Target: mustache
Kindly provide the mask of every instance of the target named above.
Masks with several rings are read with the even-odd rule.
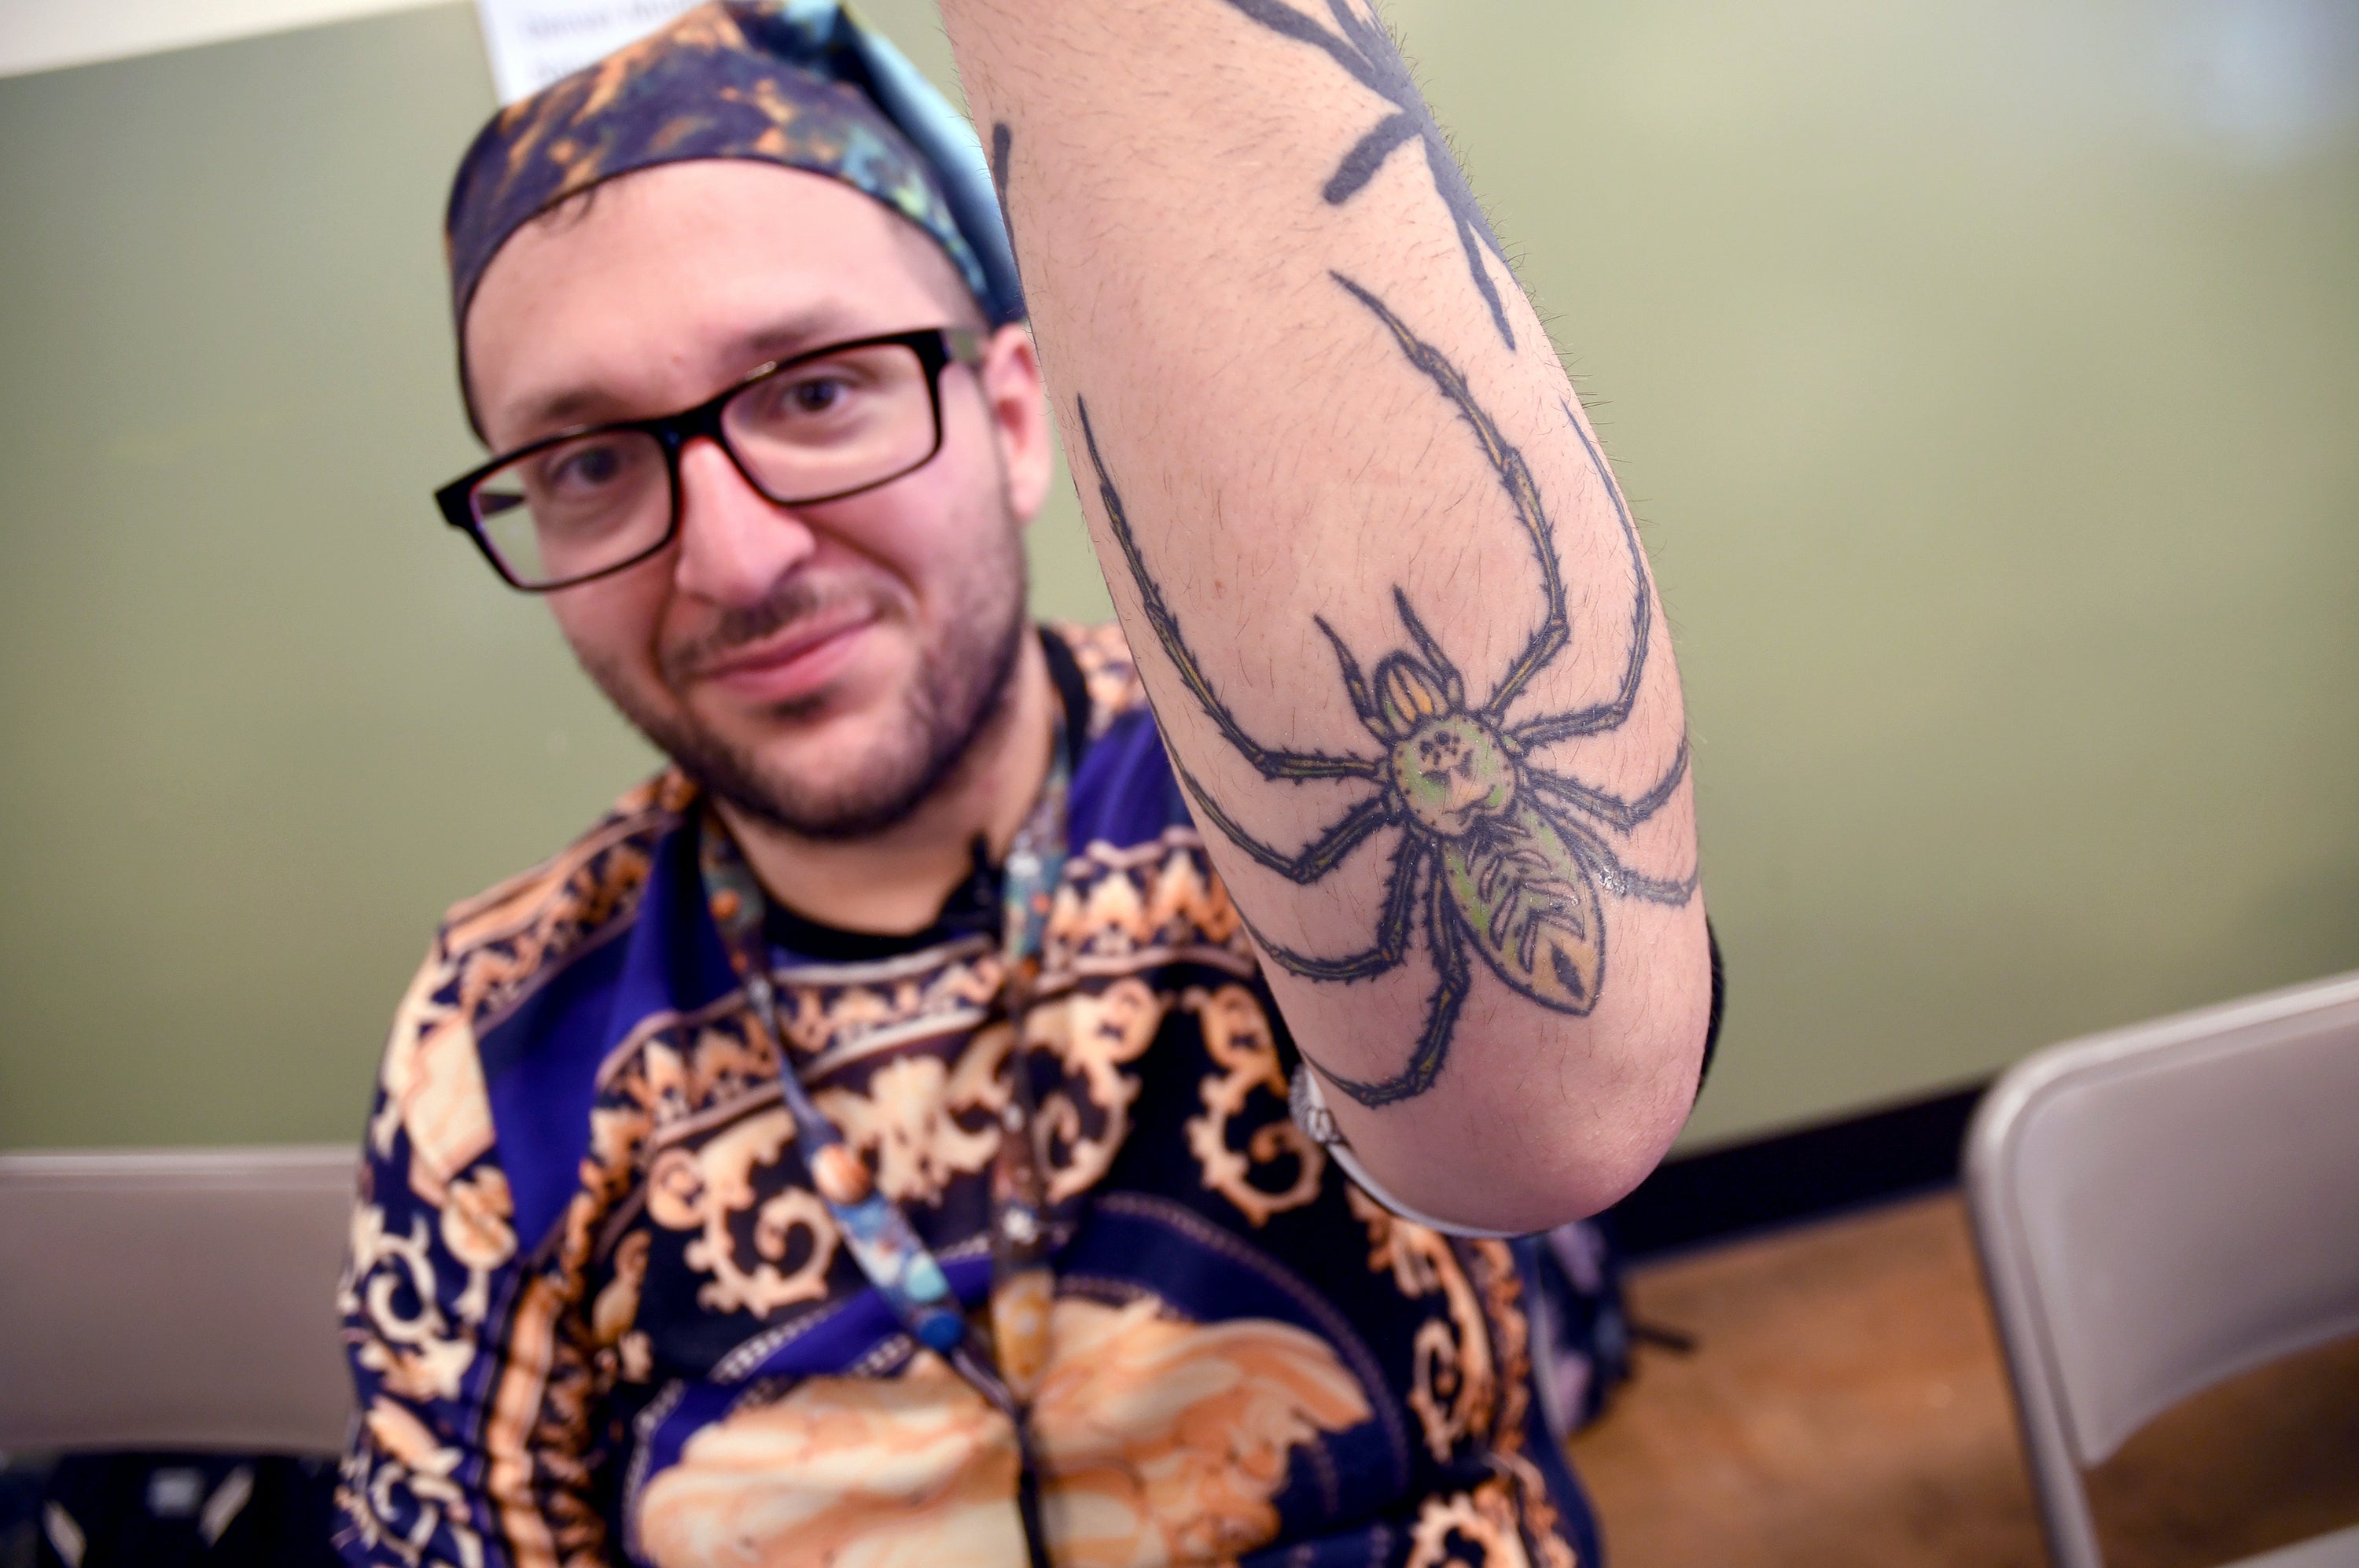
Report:
[[[756,604],[727,608],[709,630],[664,650],[659,662],[667,678],[677,682],[691,679],[705,668],[736,651],[829,616],[846,607],[882,608],[873,604],[877,596],[848,585],[832,586],[795,574],[781,581]]]

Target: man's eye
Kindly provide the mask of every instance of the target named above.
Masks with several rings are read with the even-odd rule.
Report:
[[[557,454],[541,471],[540,488],[558,498],[587,496],[611,487],[623,477],[627,465],[625,454],[614,443],[597,443],[571,448]]]
[[[559,467],[557,477],[560,484],[569,487],[593,488],[612,482],[620,474],[621,463],[617,454],[612,448],[593,448],[570,456]]]
[[[817,376],[790,382],[782,389],[780,401],[784,411],[797,414],[812,415],[825,413],[836,408],[852,397],[852,388],[847,379],[840,376]]]

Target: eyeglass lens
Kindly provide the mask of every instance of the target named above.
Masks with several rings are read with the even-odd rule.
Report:
[[[721,410],[722,434],[749,478],[774,502],[784,505],[820,500],[883,483],[926,462],[937,445],[935,406],[924,363],[908,344],[862,346],[788,365],[742,388]],[[616,429],[594,431],[527,453],[478,481],[470,496],[476,524],[512,577],[527,586],[559,583],[608,570],[648,552],[663,542],[673,520],[672,476],[660,441],[649,431]]]

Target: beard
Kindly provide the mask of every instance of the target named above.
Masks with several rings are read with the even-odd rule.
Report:
[[[734,743],[698,722],[682,702],[659,706],[637,694],[618,671],[584,658],[585,670],[628,721],[707,793],[769,826],[806,839],[844,841],[874,837],[898,826],[949,784],[1004,713],[1025,630],[1026,576],[1020,543],[1012,527],[989,531],[996,543],[965,577],[938,640],[919,646],[918,670],[896,698],[899,712],[867,752],[829,779],[813,779],[766,762],[752,747]],[[687,685],[686,672],[731,649],[764,639],[865,594],[855,589],[830,589],[790,576],[758,605],[728,611],[708,636],[659,656],[668,688],[677,692]],[[784,728],[821,717],[832,701],[824,692],[770,708],[766,716]]]

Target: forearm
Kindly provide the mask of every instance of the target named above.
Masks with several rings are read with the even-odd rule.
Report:
[[[1659,1158],[1692,1096],[1709,993],[1680,691],[1636,536],[1560,366],[1380,27],[1321,0],[1099,0],[1055,5],[946,0],[942,11],[1008,207],[1042,355],[1110,585],[1212,855],[1260,944],[1276,993],[1345,1131],[1376,1175],[1422,1208],[1482,1225],[1539,1225],[1608,1203]]]

